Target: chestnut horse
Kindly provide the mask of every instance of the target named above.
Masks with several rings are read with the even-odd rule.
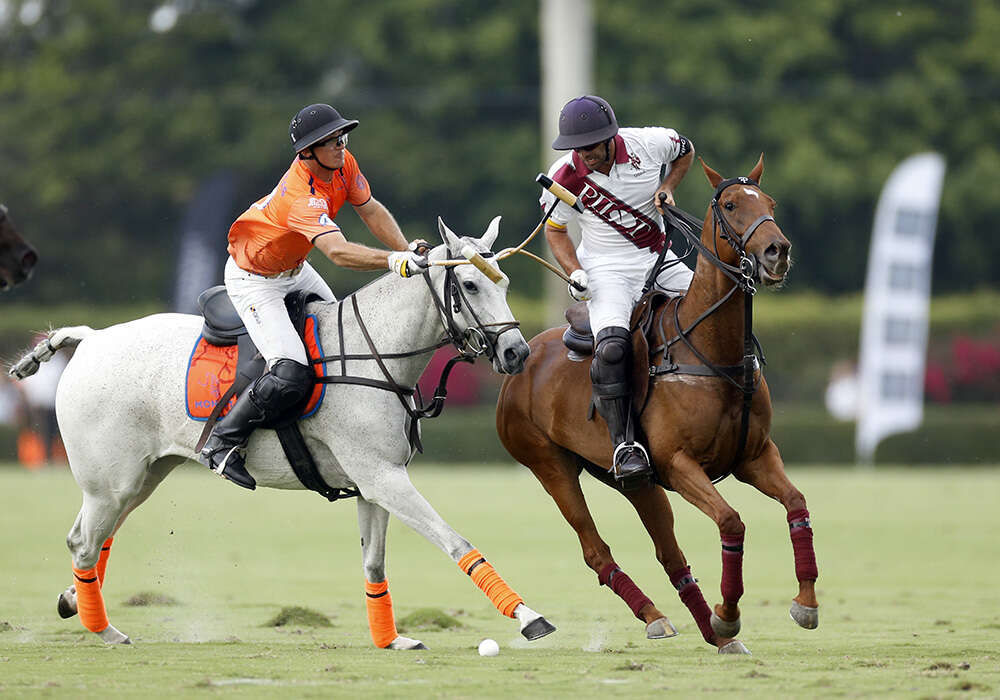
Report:
[[[38,258],[36,251],[20,236],[8,214],[7,207],[0,203],[0,291],[6,291],[29,278]]]
[[[781,503],[787,511],[799,588],[791,608],[792,619],[805,628],[817,627],[816,568],[806,500],[787,478],[779,452],[769,435],[772,411],[768,389],[754,354],[751,307],[755,279],[768,287],[783,282],[790,267],[789,243],[773,219],[774,200],[759,188],[763,156],[747,178],[725,179],[702,162],[706,176],[716,191],[697,238],[695,218],[688,238],[701,252],[687,296],[654,306],[646,296],[639,304],[632,325],[645,305],[649,343],[637,337],[633,372],[637,411],[659,483],[624,492],[655,544],[656,556],[695,619],[705,640],[724,653],[749,653],[734,637],[739,631],[744,525],[738,513],[723,499],[712,483],[730,474]],[[498,400],[497,425],[501,441],[514,458],[531,469],[579,537],[585,563],[628,604],[637,618],[647,623],[647,638],[663,638],[677,633],[669,621],[616,564],[587,507],[578,476],[585,467],[604,481],[611,462],[606,423],[591,411],[590,363],[567,355],[562,327],[547,330],[530,341],[531,353],[522,374],[505,378]],[[722,603],[710,611],[675,539],[672,511],[662,485],[678,493],[717,523],[722,541]]]

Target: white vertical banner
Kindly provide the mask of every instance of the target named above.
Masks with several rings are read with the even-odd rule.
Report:
[[[906,158],[892,173],[883,188],[876,210],[866,278],[858,376],[858,411],[856,431],[856,454],[859,462],[872,463],[878,443],[886,436],[916,429],[923,420],[923,392],[934,237],[945,166],[944,158],[936,153],[923,153]]]

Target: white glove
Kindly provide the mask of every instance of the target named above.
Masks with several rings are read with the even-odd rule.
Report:
[[[582,269],[576,269],[570,276],[571,282],[568,286],[569,295],[576,301],[588,301],[591,297],[589,287],[589,279],[587,273]]]
[[[424,239],[416,239],[409,242],[407,250],[420,254],[425,254],[432,248]]]
[[[429,266],[427,258],[410,251],[397,251],[389,254],[388,259],[388,268],[402,277],[406,278],[425,273]]]

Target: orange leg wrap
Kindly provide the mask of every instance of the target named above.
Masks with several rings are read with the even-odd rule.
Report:
[[[99,633],[105,630],[109,624],[101,591],[100,582],[96,568],[81,570],[73,567],[77,599],[77,606],[81,622],[87,629],[95,633]]]
[[[367,609],[370,631],[374,644],[379,648],[386,648],[398,635],[395,624],[391,597],[389,593],[387,581],[372,583],[366,580],[365,587]]]
[[[481,554],[477,549],[473,549],[461,558],[458,564],[461,570],[470,576],[475,584],[485,593],[501,614],[513,618],[514,612],[518,605],[523,603],[523,599],[515,592],[509,586],[499,575],[494,568]]]
[[[107,539],[103,545],[96,568],[97,573],[101,587],[103,587],[103,583],[105,579],[106,569],[111,547],[113,542],[113,537]]]

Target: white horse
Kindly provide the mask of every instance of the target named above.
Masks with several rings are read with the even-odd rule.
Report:
[[[79,611],[82,624],[110,644],[130,641],[108,621],[101,590],[111,540],[129,513],[145,501],[172,469],[193,458],[203,424],[188,418],[185,407],[185,365],[204,320],[195,315],[158,314],[100,330],[83,326],[58,329],[9,370],[13,377],[29,376],[60,347],[78,346],[57,387],[57,414],[72,472],[83,493],[83,504],[67,539],[73,562],[75,583],[60,598],[60,612],[65,618]],[[376,646],[397,649],[424,648],[420,641],[397,635],[385,575],[385,542],[389,514],[396,516],[450,556],[490,598],[500,612],[518,620],[522,635],[533,640],[556,629],[540,615],[526,606],[471,544],[450,527],[412,485],[406,470],[413,451],[407,436],[410,417],[396,393],[370,386],[339,384],[329,386],[319,411],[299,424],[324,481],[333,488],[356,488],[370,628]],[[365,329],[395,383],[412,390],[442,337],[458,345],[472,345],[488,356],[497,372],[512,374],[521,371],[529,350],[506,301],[507,283],[494,284],[474,265],[431,265],[428,281],[385,274],[353,294],[364,325],[359,325],[351,298],[338,302],[313,302],[307,309],[317,317],[321,342],[326,352],[339,347],[337,307],[343,304],[343,353],[372,357]],[[259,486],[284,489],[304,489],[289,465],[274,431],[258,429],[248,442],[247,467]],[[470,246],[487,258],[499,231],[499,217],[494,218],[482,239],[460,238],[438,220],[444,244],[430,252],[432,263]],[[385,373],[373,359],[347,359],[346,374],[386,382]]]

